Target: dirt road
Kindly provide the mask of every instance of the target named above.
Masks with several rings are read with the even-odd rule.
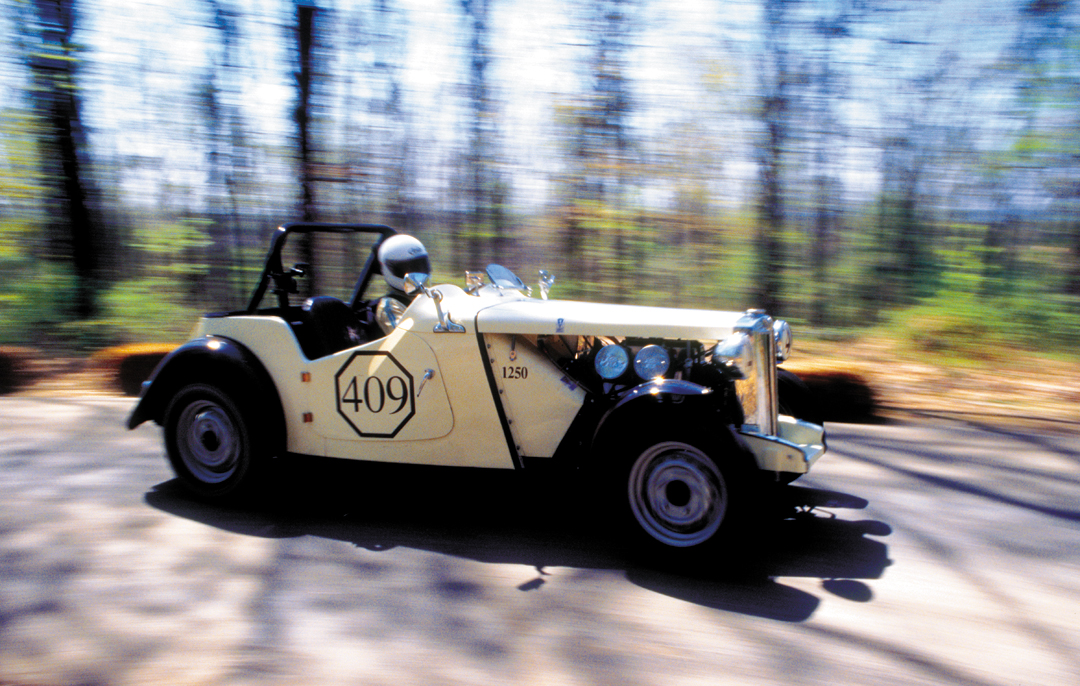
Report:
[[[505,474],[446,480],[360,469],[330,469],[296,483],[275,503],[252,508],[221,508],[194,502],[171,479],[156,426],[122,429],[131,399],[0,397],[0,685],[78,684],[778,684],[1080,684],[1080,436],[1010,433],[948,423],[900,426],[829,425],[831,451],[795,495],[818,509],[774,526],[739,576],[659,572],[632,562],[587,513],[586,494],[552,496],[556,483],[537,488]]]

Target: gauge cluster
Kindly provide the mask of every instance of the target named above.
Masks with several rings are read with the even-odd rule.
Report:
[[[576,345],[567,345],[565,339],[540,341],[540,346],[578,382],[602,394],[661,378],[694,380],[711,386],[722,379],[711,362],[712,350],[704,347],[700,342],[659,339],[623,339],[597,336],[581,338]],[[562,355],[552,354],[556,350],[564,351]],[[568,346],[573,354],[566,354]]]

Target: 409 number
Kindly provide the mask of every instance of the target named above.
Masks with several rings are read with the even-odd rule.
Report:
[[[365,406],[370,413],[379,414],[388,409],[391,415],[401,412],[409,404],[409,386],[407,381],[404,377],[395,375],[388,377],[384,383],[382,378],[375,376],[370,376],[361,384],[358,378],[354,376],[346,387],[340,400],[343,405],[351,405],[353,412],[358,412],[361,405]]]

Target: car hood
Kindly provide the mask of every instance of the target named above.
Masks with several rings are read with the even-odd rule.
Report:
[[[477,330],[482,333],[587,335],[720,341],[732,334],[734,326],[745,313],[720,311],[607,304],[557,300],[521,299],[492,305],[477,312],[476,323]]]

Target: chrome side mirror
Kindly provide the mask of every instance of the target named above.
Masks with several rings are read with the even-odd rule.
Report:
[[[555,276],[546,270],[539,270],[539,289],[543,300],[548,300],[549,293],[555,282]]]
[[[485,284],[485,276],[484,272],[470,271],[465,271],[465,277],[466,285],[465,292],[471,295],[475,295]]]
[[[408,273],[405,277],[406,294],[413,295],[419,292],[431,298],[435,305],[439,322],[432,330],[436,333],[465,333],[465,328],[461,325],[452,321],[448,313],[443,310],[441,304],[443,296],[440,290],[429,288],[430,275],[425,273]]]
[[[406,274],[404,278],[405,284],[405,293],[410,296],[420,292],[430,296],[428,285],[430,281],[430,274],[415,272],[411,272]]]

